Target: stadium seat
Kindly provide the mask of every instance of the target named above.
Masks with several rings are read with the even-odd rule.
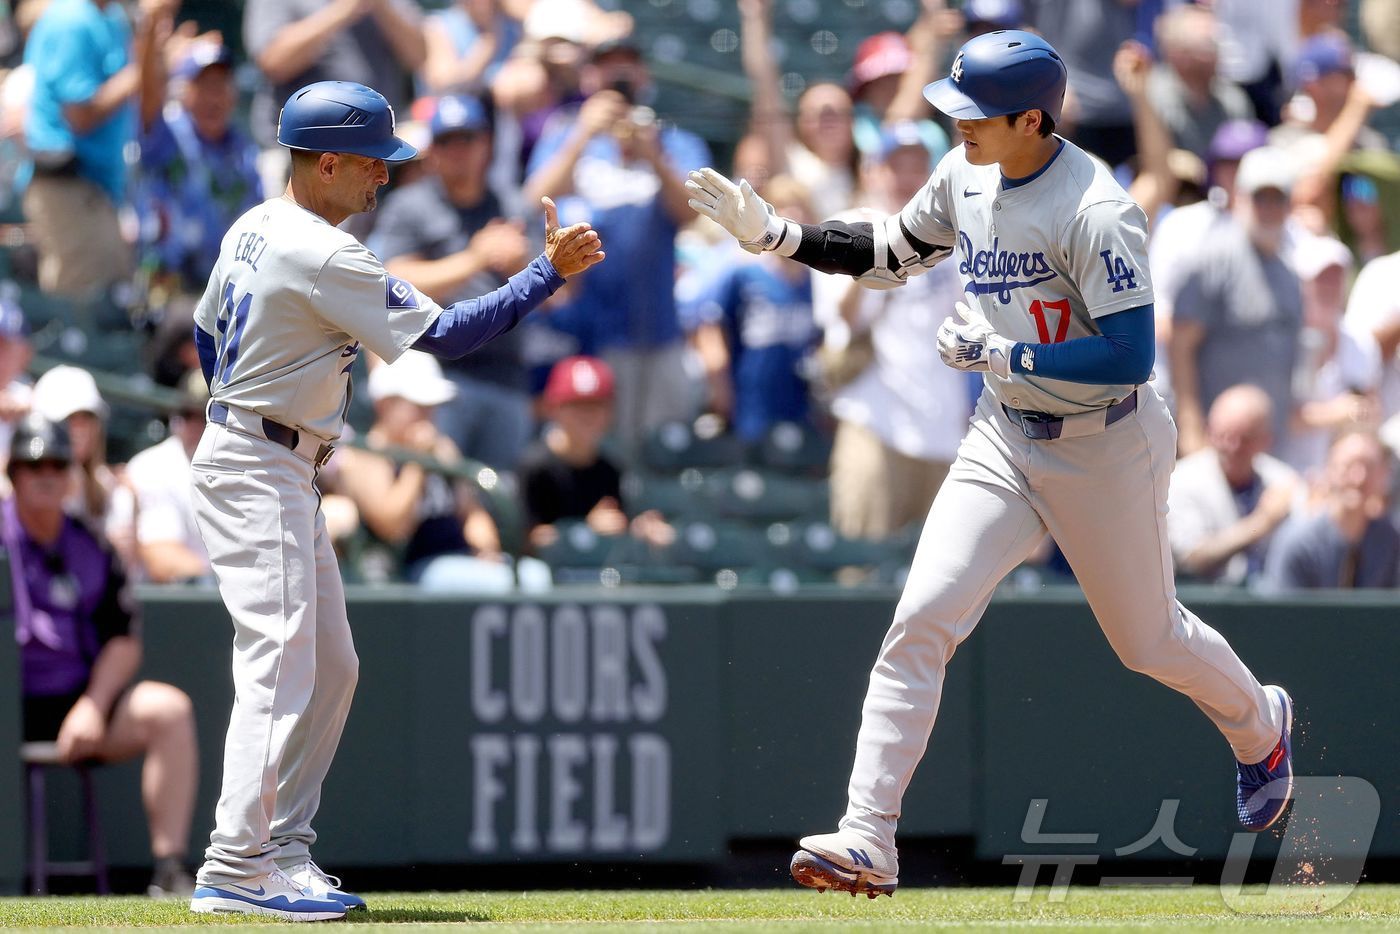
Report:
[[[659,426],[644,440],[641,457],[643,465],[656,473],[677,473],[686,468],[714,468],[735,466],[744,462],[746,454],[744,443],[732,435],[722,433],[701,435],[689,424],[673,420]]]
[[[711,573],[724,569],[739,569],[766,565],[770,548],[764,529],[733,523],[696,520],[680,523],[676,528],[676,540],[665,552],[666,562],[673,565],[690,566],[698,569],[703,573]]]
[[[717,472],[706,478],[705,495],[717,515],[759,522],[770,522],[778,520],[825,518],[829,510],[829,484],[827,480],[795,477],[769,471],[745,468],[738,470]]]
[[[704,496],[705,475],[697,468],[686,468],[677,475],[659,475],[630,472],[623,477],[622,486],[623,505],[630,516],[648,510],[657,510],[668,519],[701,516],[710,508]]]
[[[810,426],[794,422],[779,422],[771,427],[760,444],[758,451],[759,464],[774,470],[798,474],[825,475],[829,467],[832,445],[832,440],[828,435]]]

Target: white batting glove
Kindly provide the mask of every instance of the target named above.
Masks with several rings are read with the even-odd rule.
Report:
[[[964,371],[990,371],[1003,378],[1010,377],[1010,358],[1014,343],[997,334],[982,313],[959,301],[955,307],[961,322],[956,324],[953,318],[945,319],[937,334],[938,351],[945,364]]]
[[[743,248],[752,253],[759,253],[776,245],[784,229],[783,221],[775,215],[772,207],[757,194],[745,179],[736,184],[713,169],[706,167],[689,173],[685,186],[691,196],[687,204],[696,212],[713,220],[735,237]]]

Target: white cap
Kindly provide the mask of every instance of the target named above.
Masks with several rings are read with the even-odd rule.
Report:
[[[1266,188],[1275,188],[1287,194],[1291,193],[1297,173],[1295,159],[1288,151],[1272,146],[1265,146],[1247,152],[1241,160],[1237,172],[1235,185],[1238,192],[1249,195]]]
[[[588,5],[578,0],[534,0],[523,23],[523,34],[531,40],[562,39],[578,45],[584,44],[588,19],[591,12]]]
[[[1304,280],[1312,280],[1328,268],[1339,267],[1346,273],[1354,267],[1354,257],[1350,250],[1338,239],[1328,236],[1306,236],[1295,246],[1292,254],[1297,274]]]
[[[373,402],[392,397],[397,397],[422,406],[436,406],[455,398],[457,391],[455,385],[445,378],[436,359],[429,354],[419,351],[407,351],[393,364],[381,364],[370,373],[368,383],[368,394]]]
[[[77,412],[90,412],[105,420],[110,409],[102,398],[92,375],[85,370],[75,366],[61,365],[49,370],[38,379],[32,388],[32,409],[52,422],[62,422]]]

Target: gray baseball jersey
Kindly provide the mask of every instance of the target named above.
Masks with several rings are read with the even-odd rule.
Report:
[[[314,484],[316,466],[286,447],[232,424],[209,424],[192,460],[194,513],[234,627],[233,673],[238,696],[227,731],[222,789],[199,883],[213,885],[255,879],[279,867],[292,873],[306,862],[316,834],[310,825],[353,698],[357,663],[336,559]],[[212,400],[253,415],[238,415],[256,426],[257,415],[332,442],[340,435],[350,392],[350,369],[362,345],[390,362],[416,342],[442,309],[408,283],[387,275],[376,257],[350,235],[281,196],[247,211],[230,229],[195,317],[198,327],[215,337],[217,356],[211,383]]]
[[[997,332],[1012,341],[1033,343],[1054,343],[1100,333],[1094,319],[1154,301],[1147,262],[1145,216],[1102,163],[1068,143],[1037,176],[1016,187],[1004,188],[998,165],[969,165],[961,145],[946,154],[923,189],[901,210],[901,222],[912,235],[928,243],[951,248],[964,284],[966,301],[980,309]],[[987,372],[985,381],[999,401],[1017,409],[1065,415],[1099,409],[1128,395],[1132,385],[1090,385],[1015,373],[1008,380]]]
[[[1176,446],[1175,426],[1164,402],[1149,385],[1091,385],[1016,373],[1008,380],[986,373],[986,386],[959,453],[931,508],[891,627],[871,673],[839,839],[876,844],[894,875],[895,832],[905,789],[925,750],[953,651],[974,629],[999,582],[1051,535],[1066,556],[1106,637],[1124,663],[1189,696],[1207,713],[1242,762],[1259,762],[1278,742],[1286,715],[1221,636],[1177,601],[1164,517]],[[1098,318],[1153,302],[1145,255],[1146,218],[1097,161],[1068,142],[1038,175],[1008,188],[997,165],[970,166],[960,146],[943,159],[923,189],[899,216],[910,235],[949,250],[963,277],[965,297],[978,306],[999,334],[1015,341],[1049,343],[1098,334]],[[1105,416],[1078,420],[1091,428],[1033,440],[1002,407],[1069,416],[1097,409]],[[1105,407],[1132,394],[1134,409],[1109,423]]]
[[[340,435],[349,398],[349,371],[362,345],[390,363],[422,336],[442,308],[404,280],[388,275],[375,255],[350,235],[282,196],[256,206],[237,220],[223,239],[220,256],[195,314],[196,325],[215,337],[218,355],[211,386],[211,398],[333,442]]]

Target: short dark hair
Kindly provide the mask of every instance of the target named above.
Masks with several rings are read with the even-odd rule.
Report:
[[[291,162],[293,169],[300,169],[305,170],[314,168],[318,163],[320,158],[324,153],[320,151],[293,149],[290,150],[291,156]]]
[[[1056,126],[1054,119],[1044,110],[1040,108],[1041,121],[1039,127],[1039,135],[1043,138],[1047,138],[1053,134]],[[1032,111],[1027,110],[1005,115],[1008,125],[1014,126],[1020,117],[1025,114]]]

